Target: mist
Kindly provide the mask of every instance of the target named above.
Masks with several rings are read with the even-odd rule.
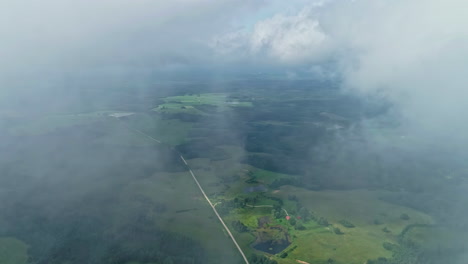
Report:
[[[137,263],[216,263],[222,260],[240,264],[242,259],[194,184],[186,176],[193,170],[229,226],[237,228],[235,235],[245,251],[253,254],[250,263],[261,263],[262,232],[275,225],[287,235],[265,248],[288,241],[292,246],[282,253],[266,254],[268,261],[296,260],[345,262],[349,256],[339,252],[318,260],[294,252],[294,245],[301,249],[300,229],[279,220],[267,222],[287,209],[301,221],[300,211],[319,209],[314,220],[325,228],[341,225],[336,215],[316,205],[310,197],[324,193],[353,195],[361,190],[381,202],[414,214],[427,214],[431,221],[413,222],[385,239],[401,246],[384,256],[390,260],[404,254],[408,263],[428,263],[432,253],[435,261],[466,262],[466,190],[468,124],[465,120],[468,74],[468,2],[461,0],[405,0],[245,1],[178,0],[174,1],[86,0],[0,1],[0,196],[0,243],[13,248],[10,237],[24,243],[24,253],[17,263]],[[442,246],[413,248],[413,241],[403,239],[405,232],[415,227],[447,228],[456,234]],[[267,201],[273,212],[246,217],[246,206],[254,208],[256,200]],[[382,256],[376,253],[361,257],[368,264]],[[440,239],[439,234],[430,234],[430,241]],[[180,255],[177,244],[188,250]],[[103,245],[97,249],[90,247],[94,242]],[[188,161],[188,165],[179,160],[183,155]],[[304,220],[303,229],[311,228]],[[368,220],[356,223],[367,226]],[[401,248],[412,248],[409,254]]]

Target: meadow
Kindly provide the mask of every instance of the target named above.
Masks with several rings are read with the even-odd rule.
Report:
[[[240,101],[234,98],[230,98],[227,94],[223,93],[201,93],[197,94],[190,94],[179,96],[164,97],[164,102],[157,107],[152,110],[161,113],[182,113],[199,115],[200,114],[202,115],[206,113],[198,108],[201,106],[211,106],[216,107],[219,111],[229,107],[251,107],[253,102],[245,101]]]
[[[447,241],[454,240],[453,230],[441,227],[437,220],[425,211],[405,204],[406,186],[411,190],[411,183],[399,177],[380,176],[377,158],[339,148],[336,136],[364,112],[357,103],[330,90],[284,89],[280,87],[252,89],[236,85],[235,92],[207,93],[186,90],[163,97],[148,97],[139,108],[137,102],[132,102],[132,109],[91,111],[79,113],[41,114],[4,119],[0,124],[7,132],[0,150],[2,172],[6,175],[0,182],[0,249],[0,259],[7,259],[6,264],[29,263],[47,264],[86,263],[148,264],[157,263],[240,263],[240,256],[181,162],[178,152],[184,156],[203,187],[247,255],[263,256],[280,264],[304,263],[317,264],[359,264],[381,257],[391,260],[397,249],[420,252],[407,246],[409,240],[420,250],[437,251],[441,246],[434,237]],[[375,128],[374,142],[388,141],[388,135]],[[428,184],[435,179],[426,175]],[[89,247],[99,243],[98,249]]]

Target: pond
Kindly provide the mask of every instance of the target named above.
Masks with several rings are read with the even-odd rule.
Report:
[[[254,248],[261,251],[271,254],[275,254],[279,253],[289,246],[291,244],[288,240],[284,239],[282,240],[275,240],[263,241],[255,244],[253,247]]]

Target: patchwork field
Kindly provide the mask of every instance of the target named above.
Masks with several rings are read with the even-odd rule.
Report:
[[[165,102],[152,110],[162,113],[177,113],[200,114],[204,114],[204,112],[196,107],[199,106],[206,105],[216,107],[222,109],[228,107],[251,107],[253,103],[246,101],[242,101],[235,98],[230,98],[227,94],[221,93],[204,93],[200,94],[190,94],[181,96],[177,96],[167,97],[163,99]]]
[[[411,192],[411,183],[379,173],[379,160],[372,155],[354,158],[356,153],[327,143],[333,135],[346,127],[356,107],[352,104],[346,105],[330,91],[307,97],[302,90],[287,90],[296,94],[287,100],[285,89],[266,90],[259,93],[244,87],[244,93],[225,93],[169,92],[164,95],[185,94],[178,96],[155,95],[137,107],[119,111],[108,110],[84,113],[3,118],[0,125],[8,128],[7,138],[17,140],[17,145],[4,143],[3,157],[5,172],[11,177],[1,182],[0,217],[0,259],[6,263],[41,263],[41,259],[56,258],[61,263],[106,263],[133,264],[176,263],[239,263],[243,260],[198,189],[179,156],[183,154],[204,189],[248,257],[253,256],[252,264],[362,264],[380,257],[392,259],[395,247],[410,251],[407,241],[430,253],[442,249],[445,240],[456,240],[450,230],[441,227],[431,216],[416,210],[410,204],[400,203],[403,192]],[[367,137],[377,144],[409,141],[410,137],[370,130],[374,137]],[[446,179],[458,179],[446,173]],[[16,177],[24,177],[23,185]],[[95,252],[94,243],[101,245]],[[361,115],[357,109],[353,116]],[[38,232],[30,232],[31,226]]]
[[[154,210],[147,212],[146,218],[153,219],[155,224],[166,230],[190,237],[200,242],[209,254],[209,259],[216,263],[226,258],[230,259],[229,263],[234,263],[240,256],[211,209],[194,183],[190,175],[185,171],[180,173],[172,173],[156,174],[150,178],[134,181],[125,188],[121,194],[122,208],[134,208],[138,204],[138,200],[145,200],[149,203],[155,204],[160,206],[159,210]],[[135,217],[135,214],[129,211],[121,211],[117,219],[125,219]]]
[[[293,243],[297,248],[290,252],[287,259],[280,262],[289,263],[294,263],[294,258],[308,262],[315,261],[312,263],[327,263],[330,259],[336,261],[332,263],[362,263],[369,259],[374,259],[380,257],[390,257],[392,253],[383,247],[383,242],[398,243],[397,237],[406,226],[413,224],[433,224],[432,218],[424,213],[405,207],[395,205],[379,200],[379,196],[385,194],[380,191],[357,190],[347,191],[312,191],[290,186],[284,186],[275,195],[286,199],[287,195],[295,195],[304,206],[316,214],[325,218],[330,222],[330,227],[316,229],[312,228],[307,230],[294,232],[296,238]],[[351,223],[355,227],[348,228],[342,223]],[[335,227],[342,231],[340,235],[334,232]],[[410,219],[402,219],[402,215],[408,215]]]
[[[139,113],[123,119],[122,120],[127,126],[129,129],[138,130],[166,144],[173,145],[171,146],[182,144],[187,140],[187,136],[192,126],[192,124],[188,122],[184,122],[177,119],[163,119],[161,116],[154,114]],[[140,137],[143,135],[139,135]]]
[[[386,195],[385,191],[356,190],[346,191],[314,191],[292,186],[284,186],[279,189],[269,188],[275,180],[286,179],[294,176],[263,170],[238,162],[244,153],[240,148],[226,146],[222,148],[229,153],[231,158],[219,161],[207,159],[193,159],[188,161],[212,200],[221,211],[224,202],[234,199],[254,201],[257,207],[247,207],[234,209],[224,216],[227,223],[239,221],[248,228],[250,232],[235,232],[236,237],[246,252],[250,253],[265,254],[251,247],[256,240],[256,230],[265,230],[259,227],[260,218],[270,218],[269,226],[276,226],[285,228],[290,237],[291,245],[279,253],[270,256],[280,263],[295,263],[299,260],[311,263],[342,263],[361,264],[370,259],[375,259],[379,257],[391,258],[392,252],[383,247],[384,242],[398,244],[398,236],[406,226],[414,224],[432,224],[434,220],[430,216],[410,208],[396,205],[380,200],[381,196]],[[299,203],[318,217],[328,219],[329,226],[318,224],[315,220],[305,221],[301,219],[294,219],[294,225],[285,219],[275,219],[272,215],[273,207],[281,205],[274,198],[281,199],[282,208],[288,211],[292,218],[299,216]],[[251,192],[253,186],[264,186]],[[298,225],[305,226],[304,230],[297,230]],[[335,231],[336,227],[341,231],[338,235]],[[229,177],[236,179],[230,183]],[[406,214],[409,219],[401,216]],[[351,223],[353,227],[346,227]],[[287,256],[280,256],[286,252]]]

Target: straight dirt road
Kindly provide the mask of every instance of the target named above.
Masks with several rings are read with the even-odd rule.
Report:
[[[248,260],[244,253],[238,244],[236,240],[232,234],[230,230],[226,225],[221,217],[217,211],[215,207],[209,199],[199,182],[195,175],[182,155],[179,154],[179,155],[181,159],[188,168],[190,173],[192,176],[195,182],[199,188],[202,193],[204,197],[211,207],[221,223],[227,232],[242,256],[246,264],[249,264]]]
[[[202,194],[208,203],[211,207],[218,219],[230,237],[244,260],[246,264],[250,264],[246,256],[229,229],[208,197],[205,192],[194,173],[193,172],[188,164],[182,155],[175,150],[172,150],[177,152],[183,162],[187,167],[193,179],[200,190]],[[161,141],[158,140],[154,138],[139,130],[129,127],[128,126],[124,124],[124,126],[133,131],[138,133],[139,134],[144,136],[149,139],[158,143],[161,144]]]

